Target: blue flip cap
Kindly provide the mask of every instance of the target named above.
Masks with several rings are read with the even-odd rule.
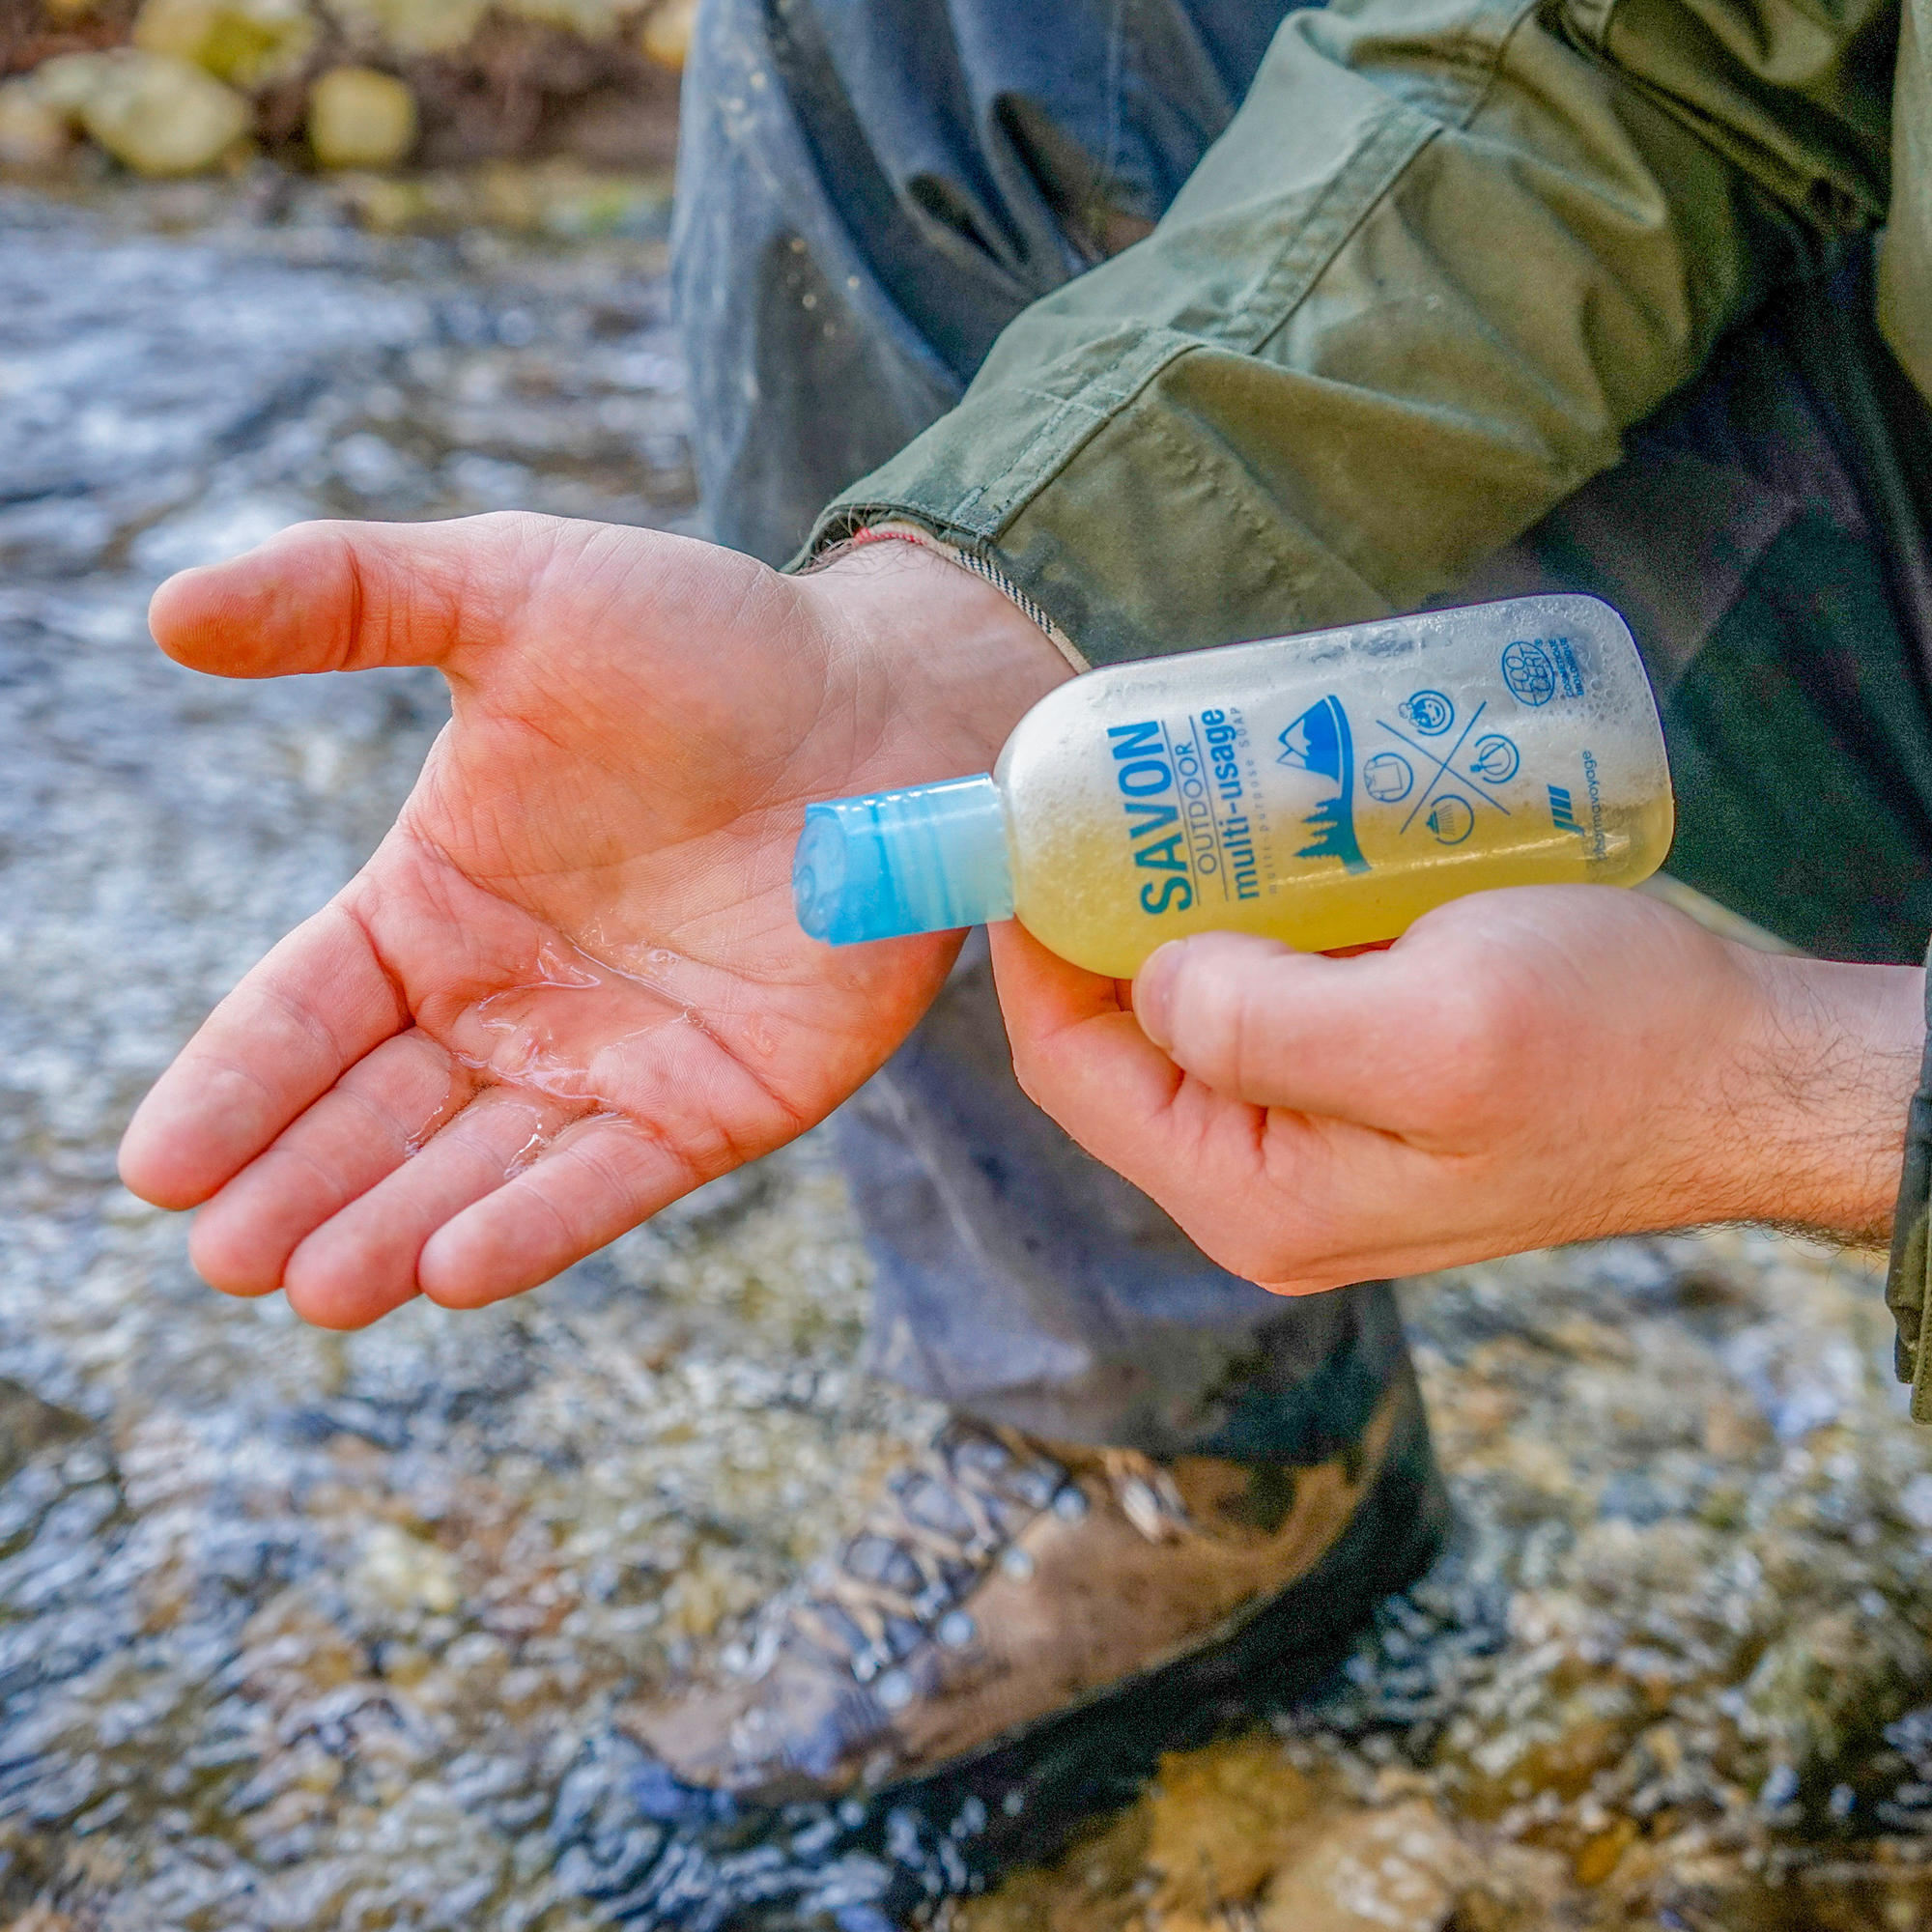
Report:
[[[1013,902],[1004,807],[992,778],[980,776],[810,805],[793,865],[793,891],[800,924],[813,937],[837,945],[968,926],[1012,916]]]

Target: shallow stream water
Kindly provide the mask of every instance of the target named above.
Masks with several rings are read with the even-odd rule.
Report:
[[[540,1293],[477,1315],[414,1306],[349,1338],[302,1328],[277,1300],[227,1301],[192,1277],[181,1221],[136,1204],[113,1180],[112,1148],[133,1101],[213,1001],[287,927],[321,904],[381,836],[445,708],[429,673],[230,686],[172,668],[147,642],[142,608],[158,578],[316,514],[421,517],[509,505],[687,528],[692,491],[656,242],[371,238],[318,202],[242,187],[0,201],[0,1918],[40,1931],[763,1923],[871,1928],[935,1909],[967,1926],[1372,1927],[1932,1925],[1932,1454],[1903,1419],[1869,1266],[1753,1235],[1611,1245],[1412,1283],[1406,1298],[1463,1530],[1438,1573],[1391,1605],[1327,1691],[1228,1742],[1169,1758],[1150,1793],[1058,1864],[952,1906],[1016,1843],[1049,1846],[1071,1813],[1065,1790],[1018,1790],[1005,1816],[1046,1814],[1002,1840],[997,1804],[736,1818],[675,1790],[611,1728],[612,1707],[689,1660],[862,1509],[868,1479],[935,1416],[852,1370],[867,1274],[838,1180],[815,1138],[695,1198]],[[1151,1739],[1114,1740],[1081,1802],[1129,1798]]]

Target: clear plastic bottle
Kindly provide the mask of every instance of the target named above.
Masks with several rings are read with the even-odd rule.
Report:
[[[1324,952],[1392,938],[1429,908],[1472,891],[1531,883],[1635,884],[1661,866],[1672,836],[1673,809],[1662,732],[1647,678],[1627,627],[1610,607],[1589,597],[1547,595],[1110,667],[1059,686],[1019,721],[991,774],[809,807],[794,867],[795,902],[805,930],[835,945],[1017,917],[1047,947],[1093,971],[1127,979],[1162,941],[1208,928],[1242,928]]]

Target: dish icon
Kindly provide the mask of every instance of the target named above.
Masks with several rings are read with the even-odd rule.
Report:
[[[1471,775],[1491,784],[1502,784],[1514,778],[1520,765],[1520,754],[1513,741],[1501,733],[1488,733],[1476,740],[1471,762]]]

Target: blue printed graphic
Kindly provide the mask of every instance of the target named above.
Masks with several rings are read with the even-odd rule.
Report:
[[[1573,796],[1567,788],[1552,783],[1548,786],[1552,821],[1557,829],[1582,834],[1584,829],[1575,816]]]
[[[1520,766],[1520,758],[1518,749],[1511,739],[1500,733],[1488,733],[1476,740],[1471,762],[1471,775],[1491,784],[1502,784],[1514,778]]]
[[[1454,722],[1455,710],[1452,702],[1445,694],[1433,689],[1416,692],[1399,707],[1401,712],[1420,733],[1426,736],[1436,736],[1447,730]]]
[[[1550,700],[1556,691],[1556,672],[1548,654],[1539,641],[1518,640],[1510,643],[1501,654],[1501,668],[1505,682],[1512,694],[1526,706],[1539,707]]]
[[[1421,742],[1382,718],[1375,724],[1415,755],[1421,781],[1419,792],[1398,830],[1405,836],[1422,815],[1423,826],[1444,843],[1460,843],[1473,825],[1475,811],[1468,799],[1444,788],[1452,781],[1462,781],[1455,764],[1488,708],[1488,700],[1482,700],[1444,752]],[[1486,785],[1504,783],[1520,765],[1520,754],[1513,741],[1497,731],[1477,738],[1466,774]],[[1512,816],[1510,809],[1487,788],[1473,792],[1474,801],[1505,817]],[[1365,767],[1365,788],[1376,796],[1367,775],[1381,757],[1401,757],[1399,753],[1376,753]],[[1441,814],[1429,810],[1442,800],[1450,807]],[[1400,708],[1406,717],[1414,699]]]
[[[1408,760],[1399,753],[1381,752],[1368,758],[1363,767],[1363,787],[1370,797],[1378,803],[1393,804],[1406,797],[1414,783],[1414,771]]]
[[[1348,719],[1340,701],[1330,695],[1310,707],[1278,735],[1283,748],[1277,762],[1335,782],[1336,790],[1306,815],[1302,823],[1316,836],[1296,856],[1338,858],[1350,873],[1371,869],[1358,843],[1353,815],[1353,745]]]

